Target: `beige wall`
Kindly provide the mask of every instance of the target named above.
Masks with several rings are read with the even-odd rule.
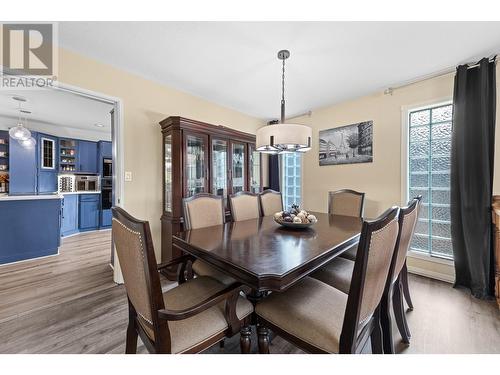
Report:
[[[393,95],[385,95],[381,92],[324,108],[313,110],[312,116],[293,119],[295,123],[309,124],[313,129],[313,149],[304,157],[303,192],[303,206],[310,210],[327,211],[327,191],[348,188],[366,192],[366,206],[365,213],[367,217],[375,217],[389,207],[403,203],[401,199],[401,153],[402,107],[418,105],[453,97],[453,74],[445,76],[421,82],[394,91]],[[367,120],[373,120],[373,133],[374,159],[373,163],[330,166],[319,166],[318,157],[318,130],[346,125]],[[500,193],[500,142],[496,142],[495,173],[494,193]],[[430,268],[434,272],[443,272],[443,265],[427,265],[420,261],[415,261],[419,268]],[[497,124],[500,119],[497,112]],[[497,140],[500,135],[497,131]],[[500,101],[496,106],[500,107]]]
[[[313,111],[312,116],[295,119],[294,122],[308,124],[313,127],[313,150],[304,156],[303,195],[303,206],[310,210],[326,211],[327,191],[345,188],[350,188],[366,192],[366,216],[374,217],[390,206],[401,203],[401,148],[402,108],[452,97],[454,75],[445,76],[422,82],[394,91],[393,95],[378,93]],[[136,216],[150,221],[156,248],[159,252],[161,204],[161,135],[157,122],[168,116],[177,115],[226,126],[252,133],[264,122],[209,102],[71,52],[61,49],[59,55],[59,80],[65,83],[119,98],[123,100],[124,114],[125,170],[133,172],[133,181],[125,183],[125,208]],[[318,131],[367,120],[374,120],[374,163],[318,167]],[[500,193],[500,150],[496,151],[496,159],[494,193]],[[439,273],[443,272],[443,265],[430,265],[423,261],[415,261],[417,266]]]
[[[66,50],[61,49],[59,53],[59,78],[61,82],[122,99],[124,119],[124,170],[133,172],[133,181],[125,182],[124,195],[125,208],[134,216],[150,221],[157,254],[160,249],[160,219],[162,212],[162,163],[161,134],[158,122],[167,117],[176,115],[230,127],[254,134],[261,123],[258,119],[247,116],[238,112],[145,79],[135,75]]]

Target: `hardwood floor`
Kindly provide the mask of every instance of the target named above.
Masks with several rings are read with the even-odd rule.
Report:
[[[90,232],[62,239],[62,244],[59,255],[33,260],[16,263],[10,265],[0,266],[0,322],[5,322],[41,309],[62,304],[69,301],[116,286],[112,279],[112,271],[109,265],[111,244],[111,230],[106,231]]]
[[[112,269],[108,266],[110,247],[110,231],[86,233],[64,239],[59,256],[24,262],[0,267],[0,353],[124,353],[127,312],[125,288],[112,283]],[[482,301],[474,299],[466,292],[454,289],[449,284],[410,274],[410,287],[415,309],[407,315],[412,335],[411,346],[403,345],[394,327],[394,335],[398,353],[500,353],[500,313],[493,301]],[[298,349],[279,337],[275,337],[270,346],[271,353],[303,353]],[[225,348],[221,350],[218,345],[208,349],[207,353],[239,353],[239,339],[238,335],[226,341]],[[252,351],[256,352],[256,339],[253,331]],[[147,352],[139,340],[138,353]],[[174,285],[164,280],[164,289],[170,288]]]

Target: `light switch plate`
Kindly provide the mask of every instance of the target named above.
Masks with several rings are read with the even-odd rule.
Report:
[[[132,172],[128,171],[126,171],[125,174],[125,181],[128,182],[132,181]]]

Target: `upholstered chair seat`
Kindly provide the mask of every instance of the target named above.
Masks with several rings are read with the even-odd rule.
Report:
[[[357,245],[354,245],[347,250],[343,252],[340,256],[341,257],[349,260],[354,261],[356,260],[357,252]]]
[[[267,321],[279,327],[291,335],[298,338],[321,351],[332,353],[339,353],[339,344],[348,296],[344,293],[315,279],[307,277],[283,293],[273,293],[256,305],[256,313]]]
[[[310,276],[319,280],[347,294],[349,293],[350,286],[355,262],[351,260],[339,257],[338,257],[317,271]]]
[[[192,269],[195,274],[199,276],[207,276],[217,280],[223,284],[227,286],[232,284],[237,281],[227,274],[216,269],[216,268],[201,260],[195,260],[192,266]]]
[[[168,322],[172,342],[171,353],[182,353],[190,351],[201,343],[206,341],[222,333],[228,329],[228,325],[224,313],[225,304],[222,302],[217,305],[210,308],[192,317],[182,320]],[[163,296],[165,307],[170,310],[184,310],[194,306],[205,300],[207,296],[213,295],[223,290],[226,286],[216,280],[209,277],[202,276],[190,280],[164,293]],[[236,314],[239,320],[242,320],[251,314],[253,310],[252,304],[243,297],[239,296],[236,306]],[[154,332],[143,323],[142,326],[149,337],[154,341]]]

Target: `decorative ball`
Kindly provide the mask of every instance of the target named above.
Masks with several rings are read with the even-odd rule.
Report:
[[[290,217],[291,214],[289,213],[291,212],[285,211],[282,212],[282,217]]]
[[[278,212],[274,214],[274,218],[276,219],[280,219],[282,216],[282,212]]]
[[[283,219],[284,222],[291,222],[289,223],[293,222],[294,219],[293,219],[289,216],[285,217]]]
[[[311,223],[315,223],[317,222],[317,218],[315,217],[316,216],[311,214],[307,216],[307,218]]]
[[[302,219],[298,216],[297,216],[293,219],[293,223],[302,223]]]

